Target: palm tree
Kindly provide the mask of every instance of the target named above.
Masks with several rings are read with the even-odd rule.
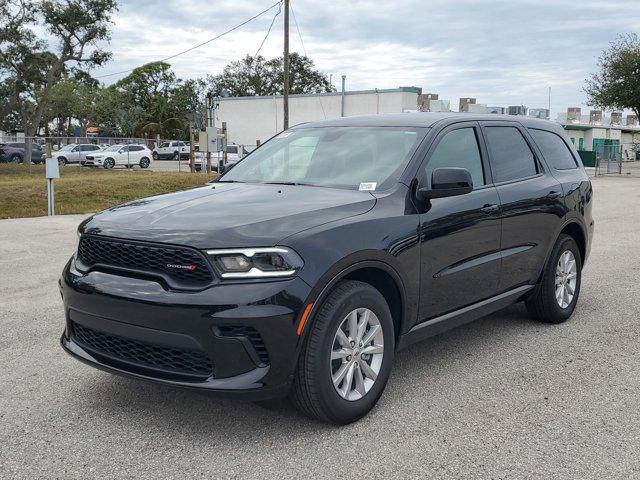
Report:
[[[136,126],[136,131],[140,136],[151,137],[158,135],[162,138],[173,138],[181,136],[186,131],[186,125],[184,121],[176,117],[172,117],[162,121],[153,122],[155,121],[142,122]]]

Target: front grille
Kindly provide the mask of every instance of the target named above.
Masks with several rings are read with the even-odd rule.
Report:
[[[71,330],[74,340],[79,344],[98,354],[104,355],[114,359],[137,365],[144,368],[149,368],[177,375],[184,375],[192,377],[207,378],[212,374],[212,364],[206,353],[202,351],[169,347],[141,342],[102,332],[72,322]]]
[[[255,328],[248,326],[231,326],[227,325],[218,327],[219,335],[223,337],[236,338],[245,338],[249,340],[261,364],[268,365],[269,361],[268,353],[263,340],[259,332]]]
[[[180,285],[190,287],[206,286],[213,280],[212,274],[204,257],[197,251],[185,248],[166,246],[158,246],[83,235],[79,243],[78,256],[82,263],[89,267],[99,264],[119,268],[133,269],[163,276],[171,279]]]

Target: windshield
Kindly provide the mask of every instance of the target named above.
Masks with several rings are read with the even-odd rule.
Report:
[[[338,188],[368,190],[384,190],[396,182],[426,132],[425,128],[393,127],[311,127],[285,131],[250,154],[219,180],[252,183],[297,183]]]
[[[68,144],[61,147],[59,151],[68,151],[73,149],[76,145],[74,144]]]
[[[115,151],[119,150],[122,146],[123,145],[111,145],[109,146],[102,151]]]

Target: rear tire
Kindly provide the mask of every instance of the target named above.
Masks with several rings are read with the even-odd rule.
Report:
[[[141,159],[139,164],[141,168],[145,169],[149,167],[150,163],[150,160],[146,157],[141,158]]]
[[[534,292],[526,301],[526,306],[530,314],[537,320],[541,322],[555,324],[562,323],[569,319],[575,308],[580,293],[582,261],[579,249],[574,239],[570,235],[561,234],[558,239],[545,266],[541,280]]]
[[[58,160],[58,165],[61,166],[65,166],[67,162],[67,159],[64,157],[59,157]]]
[[[387,303],[379,291],[364,282],[354,281],[342,281],[337,284],[323,303],[311,323],[307,325],[308,332],[299,358],[290,398],[295,407],[311,418],[338,424],[348,424],[361,418],[373,408],[382,394],[392,368],[395,346],[395,335],[392,317]],[[355,311],[356,333],[352,335],[353,328],[345,332],[345,324]],[[366,337],[376,334],[369,342]],[[348,372],[343,377],[339,374],[344,371]],[[364,339],[362,347],[358,339]]]

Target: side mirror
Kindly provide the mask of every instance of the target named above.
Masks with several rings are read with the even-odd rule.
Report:
[[[473,184],[471,176],[468,170],[464,168],[458,168],[449,167],[445,168],[435,168],[432,174],[431,188],[423,187],[418,189],[418,196],[422,200],[455,196],[466,194],[473,191]]]

